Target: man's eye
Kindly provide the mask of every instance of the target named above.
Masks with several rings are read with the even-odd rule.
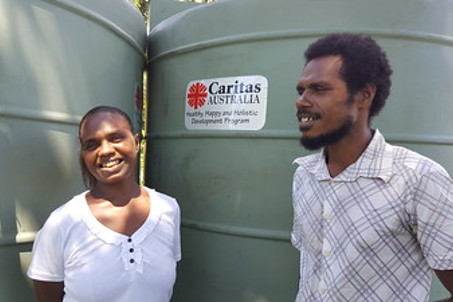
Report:
[[[319,94],[325,93],[327,90],[327,89],[320,87],[316,87],[318,88],[314,88],[313,91],[314,93]]]
[[[312,91],[319,92],[325,91],[325,88],[321,86],[314,86],[312,89],[314,90]]]

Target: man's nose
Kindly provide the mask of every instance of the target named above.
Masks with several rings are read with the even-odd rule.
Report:
[[[296,103],[296,108],[299,110],[303,108],[306,108],[312,106],[312,103],[308,96],[307,91],[305,91],[297,98]]]

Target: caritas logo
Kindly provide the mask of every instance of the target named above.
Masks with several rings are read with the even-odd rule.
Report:
[[[184,104],[185,110],[184,116],[186,129],[191,130],[259,130],[264,126],[266,118],[268,82],[266,78],[260,75],[248,75],[244,76],[204,79],[200,79],[189,82],[186,87]]]
[[[187,101],[188,105],[196,110],[204,106],[206,102],[206,99],[208,95],[207,91],[207,87],[203,84],[198,82],[193,84],[189,87],[187,97]]]

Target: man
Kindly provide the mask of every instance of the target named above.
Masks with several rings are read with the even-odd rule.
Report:
[[[294,222],[292,233],[292,243],[301,253],[299,290],[296,301],[349,301],[405,301],[428,301],[433,270],[448,290],[453,293],[453,183],[448,174],[441,166],[429,159],[407,149],[387,144],[379,131],[371,128],[370,121],[382,109],[389,94],[391,69],[385,54],[372,38],[360,35],[341,33],[330,35],[313,43],[305,53],[306,64],[297,86],[299,97],[296,103],[302,145],[309,150],[323,148],[321,152],[296,159],[295,163],[299,165],[294,175],[293,190]]]

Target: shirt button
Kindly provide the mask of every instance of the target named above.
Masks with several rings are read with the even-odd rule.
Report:
[[[327,292],[327,288],[319,288],[319,293],[323,295]]]
[[[127,241],[127,242],[131,243],[129,242],[132,242],[132,238],[128,238]]]
[[[323,254],[324,257],[330,257],[332,254],[332,252],[330,251],[324,251]]]
[[[331,221],[333,217],[332,216],[330,213],[326,213],[325,215],[324,213],[324,217],[327,221]]]
[[[133,253],[134,251],[133,247],[132,249],[131,247],[129,250],[130,253]]]
[[[135,260],[134,259],[130,259],[130,262],[131,264],[135,262]]]

